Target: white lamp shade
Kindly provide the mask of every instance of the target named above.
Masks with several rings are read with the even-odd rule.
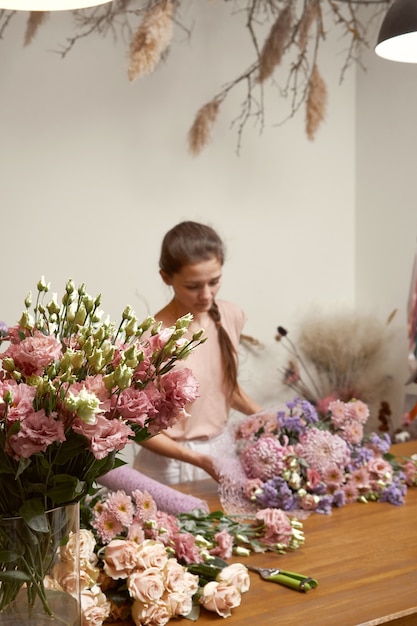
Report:
[[[417,31],[396,36],[381,42],[376,46],[375,51],[377,55],[383,58],[394,61],[410,63],[417,63]]]
[[[400,62],[413,63],[417,63],[417,0],[395,0],[388,11],[383,21],[379,33],[375,53],[379,56],[386,59]]]
[[[0,9],[32,12],[33,11],[53,11],[74,10],[96,6],[110,2],[112,0],[0,0]]]

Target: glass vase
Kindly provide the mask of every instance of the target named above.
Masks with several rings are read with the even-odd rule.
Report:
[[[32,519],[30,528],[21,517],[17,517],[0,519],[0,626],[50,626],[57,624],[64,626],[81,626],[79,559],[79,504],[77,503],[46,511],[46,518],[41,518],[38,524],[36,519]]]

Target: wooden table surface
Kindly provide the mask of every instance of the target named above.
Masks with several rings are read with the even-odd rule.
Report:
[[[350,504],[340,509],[334,509],[331,515],[312,514],[303,522],[306,540],[303,548],[281,555],[269,553],[253,555],[239,561],[251,565],[282,568],[318,578],[318,587],[304,594],[263,580],[255,573],[250,573],[252,589],[242,597],[242,604],[226,622],[231,626],[373,626],[390,623],[399,626],[417,626],[417,488],[408,490],[405,505],[399,507],[384,503]],[[207,500],[212,510],[220,508],[215,481],[208,480],[179,486],[180,490]],[[417,452],[417,441],[393,446],[393,452],[407,456]],[[204,626],[219,618],[203,610],[197,624]],[[182,619],[174,621],[180,625],[190,624],[187,620]]]
[[[386,503],[350,504],[340,509],[334,509],[331,515],[312,514],[303,522],[306,540],[303,548],[281,555],[271,553],[255,554],[245,558],[234,559],[248,565],[278,567],[314,577],[319,581],[318,587],[306,593],[301,593],[261,579],[258,574],[250,572],[251,588],[242,598],[242,603],[227,620],[227,626],[376,626],[382,624],[391,624],[397,626],[417,626],[417,488],[410,488],[407,493],[405,505],[397,507]],[[219,510],[220,504],[217,495],[217,485],[212,479],[178,485],[179,490],[207,500],[212,510]],[[392,450],[395,454],[408,456],[417,452],[417,441],[394,445]],[[223,619],[202,609],[197,625],[204,626]],[[182,618],[171,622],[180,626],[190,625],[190,621]]]

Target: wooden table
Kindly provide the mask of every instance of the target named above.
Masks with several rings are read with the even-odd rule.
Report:
[[[281,555],[266,553],[238,559],[244,563],[259,566],[278,567],[318,578],[319,586],[305,594],[263,580],[255,573],[251,573],[251,588],[242,598],[242,603],[227,620],[227,626],[376,626],[382,624],[391,624],[397,626],[417,626],[417,488],[408,489],[405,505],[398,507],[386,503],[350,504],[340,509],[335,509],[329,516],[312,513],[304,522],[305,545],[296,551]],[[179,490],[207,500],[212,511],[220,508],[215,481],[208,480],[178,485]],[[395,454],[407,456],[417,452],[417,441],[392,446]],[[222,618],[203,610],[198,621],[199,626],[212,625]],[[177,619],[172,623],[183,626],[191,624],[187,619]]]

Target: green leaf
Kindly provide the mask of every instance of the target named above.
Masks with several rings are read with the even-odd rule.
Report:
[[[191,621],[196,621],[199,619],[200,615],[200,604],[196,603],[197,604],[194,604],[189,614],[182,616],[185,618]]]
[[[52,481],[53,486],[47,489],[47,497],[51,499],[55,504],[60,505],[67,503],[78,501],[85,493],[86,485],[85,481],[81,481],[77,477],[66,474],[57,474]]]
[[[42,501],[38,498],[26,500],[20,508],[18,513],[31,529],[36,532],[47,533],[49,530],[48,522],[45,513],[44,507]]]
[[[5,582],[12,581],[16,581],[29,582],[33,579],[30,576],[21,570],[9,570],[5,571],[0,571],[0,580]]]

